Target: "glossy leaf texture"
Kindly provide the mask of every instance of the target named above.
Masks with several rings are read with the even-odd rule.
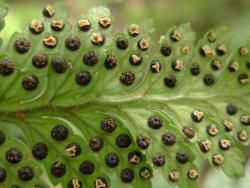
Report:
[[[27,187],[71,187],[75,188],[86,187],[164,187],[197,187],[202,167],[199,160],[209,161],[213,167],[223,170],[229,177],[244,176],[245,153],[249,152],[250,96],[249,74],[250,70],[249,55],[249,43],[231,49],[226,29],[222,28],[208,31],[197,43],[190,24],[184,24],[170,28],[160,39],[158,43],[151,40],[153,28],[151,21],[127,25],[123,31],[117,32],[111,31],[114,20],[107,8],[103,7],[94,8],[87,14],[80,17],[75,23],[71,24],[67,21],[68,14],[64,5],[59,3],[45,8],[39,17],[31,20],[24,28],[22,33],[15,33],[0,54],[0,166],[0,187],[10,187],[15,184]]]

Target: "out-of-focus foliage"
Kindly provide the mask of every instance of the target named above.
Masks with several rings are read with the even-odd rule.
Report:
[[[244,178],[234,179],[229,178],[224,175],[221,171],[218,171],[214,169],[211,169],[208,173],[206,178],[204,182],[204,187],[207,188],[213,188],[218,187],[218,183],[220,184],[220,188],[236,188],[234,187],[243,188],[249,188],[250,170],[250,162],[248,162],[248,164],[246,167],[245,172],[246,170],[245,176]]]
[[[112,11],[119,20],[117,27],[121,27],[132,22],[139,22],[147,18],[152,18],[154,21],[154,26],[156,29],[156,37],[165,32],[170,26],[179,24],[185,22],[190,22],[198,37],[202,36],[206,30],[220,26],[225,26],[229,28],[232,34],[231,35],[234,39],[234,45],[243,43],[245,38],[250,34],[250,25],[247,21],[250,17],[250,1],[246,0],[177,0],[129,0],[63,0],[60,2],[66,2],[68,7],[71,9],[71,20],[73,20],[80,14],[87,11],[91,7],[99,5],[107,4],[111,7]],[[12,8],[7,18],[7,21],[12,21],[12,24],[8,24],[3,33],[8,39],[15,29],[16,30],[21,31],[22,25],[27,22],[28,18],[36,16],[38,11],[40,11],[40,7],[46,4],[56,2],[56,0],[5,0]],[[238,35],[239,31],[242,34]]]

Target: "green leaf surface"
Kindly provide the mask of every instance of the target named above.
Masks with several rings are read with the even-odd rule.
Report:
[[[29,29],[29,22],[24,28],[22,33],[15,33],[9,41],[7,46],[0,52],[0,73],[5,68],[2,64],[8,60],[14,64],[14,72],[7,76],[0,74],[0,132],[6,135],[5,142],[1,146],[0,165],[7,169],[7,176],[0,186],[5,187],[15,184],[31,187],[40,182],[45,187],[61,186],[67,187],[72,178],[82,181],[82,187],[98,187],[95,183],[95,179],[105,179],[107,187],[178,187],[182,188],[197,187],[199,179],[193,179],[188,176],[189,169],[196,170],[199,174],[202,169],[198,163],[199,159],[207,160],[214,166],[213,156],[219,154],[223,156],[222,164],[215,167],[223,170],[228,177],[238,177],[244,175],[244,165],[245,152],[249,150],[249,128],[250,100],[250,87],[249,78],[239,81],[243,73],[249,76],[249,53],[239,54],[240,47],[229,48],[229,37],[226,30],[222,28],[208,31],[203,38],[196,42],[195,34],[191,29],[190,23],[172,27],[159,39],[159,43],[152,41],[150,37],[153,31],[152,21],[147,21],[139,24],[140,34],[134,38],[128,32],[129,25],[122,31],[117,32],[111,31],[114,19],[107,8],[103,7],[94,8],[87,14],[83,14],[79,19],[89,19],[91,26],[90,31],[83,31],[78,28],[78,20],[71,25],[67,20],[68,14],[64,5],[60,3],[53,5],[56,14],[51,18],[47,18],[42,15],[36,18],[43,22],[45,30],[40,34],[33,34]],[[12,147],[20,148],[23,158],[18,164],[10,164],[6,159],[6,151]],[[28,182],[23,182],[17,174],[18,169],[28,164],[34,169],[34,177]],[[48,148],[48,154],[43,160],[37,160],[32,151],[36,143],[44,143]],[[48,58],[48,65],[40,69],[32,65],[32,58],[39,53],[47,54]],[[57,125],[63,125],[68,131],[67,138],[59,141],[52,137],[52,130]],[[65,47],[65,39],[70,36],[77,36],[82,44],[78,50],[72,51]],[[67,70],[63,73],[57,73],[52,65],[55,57],[63,57],[67,62]],[[39,81],[36,87],[29,91],[23,87],[23,79],[29,75],[35,75]],[[22,37],[29,41],[30,47],[27,53],[19,53],[15,48],[15,42]],[[111,152],[115,152],[119,157],[119,165],[114,168],[108,167],[105,163],[105,156]],[[110,118],[116,122],[117,128],[112,132],[108,133],[101,129],[101,123],[105,118]],[[76,75],[81,71],[88,71],[92,77],[87,85],[79,85],[76,81]],[[83,63],[83,56],[90,51],[94,51],[98,57],[98,61],[93,67]],[[66,170],[62,177],[57,177],[51,172],[51,167],[54,162],[64,163]],[[79,169],[80,164],[87,160],[94,164],[94,172],[90,175],[83,175]],[[66,146],[71,143],[78,143],[82,151],[78,156],[72,157],[67,153]],[[104,147],[99,151],[92,151],[89,142],[95,137],[102,137]],[[58,43],[55,48],[47,48],[43,43],[44,38],[51,34],[57,37]],[[118,147],[116,139],[122,134],[127,134],[131,140],[131,144],[124,148]],[[129,184],[121,180],[121,172],[127,167],[133,171],[134,177]],[[129,85],[125,85],[121,80],[121,74],[128,71],[134,72],[135,80]],[[105,44],[99,46],[93,45],[91,39],[96,32],[101,32],[105,37]],[[106,57],[111,54],[116,57],[117,66],[113,69],[107,69],[104,64]],[[148,121],[152,115],[159,117],[163,125],[157,129],[150,128]],[[165,145],[162,140],[162,136],[167,132],[175,135],[176,139],[174,145]],[[148,149],[141,149],[137,142],[139,135],[146,135],[150,141]],[[140,152],[141,161],[136,164],[131,164],[128,159],[128,154],[134,151]],[[63,31],[55,31],[50,27],[52,20],[62,20],[65,24]],[[143,59],[141,64],[136,66],[131,64],[129,58],[131,54],[140,54]],[[128,41],[128,48],[124,50],[118,49],[116,44],[119,37],[125,37]],[[160,153],[165,156],[165,164],[160,167],[153,163],[153,158]],[[98,20],[103,17],[111,18],[112,22],[109,28],[99,27]],[[202,152],[198,143],[205,139],[209,140],[211,144],[208,152]],[[152,178],[145,180],[140,175],[141,169],[146,167],[152,172]],[[154,59],[161,63],[161,70],[155,74],[151,70],[151,63]],[[170,75],[174,75],[176,80],[175,87],[168,87],[164,80]],[[171,54],[167,57],[161,53],[161,47],[167,43],[172,49]],[[211,124],[216,125],[218,132],[216,136],[212,136],[207,133],[207,127]],[[148,50],[138,49],[138,42],[142,39],[146,39],[149,43]],[[237,112],[234,116],[228,114],[226,108],[230,103],[237,107]],[[195,134],[193,138],[188,138],[183,131],[186,126],[191,127]],[[230,143],[229,150],[223,150],[218,144],[222,138]],[[195,121],[191,114],[196,110],[200,111],[203,119],[199,122]],[[233,60],[238,62],[238,69],[234,72],[230,72],[228,66]],[[200,73],[195,76],[190,73],[194,62],[200,67]],[[208,73],[214,76],[214,82],[210,85],[205,84],[204,80]],[[177,156],[178,151],[187,154],[186,162],[180,163]],[[207,40],[211,32],[217,36],[215,42]],[[211,65],[214,60],[220,61],[218,71]],[[232,129],[228,130],[222,123],[226,121],[232,123]],[[244,130],[245,141],[240,141],[237,135]],[[172,171],[179,172],[176,181],[171,180]],[[200,48],[206,46],[206,58],[201,55]],[[172,65],[174,60],[178,60],[179,71]],[[178,41],[175,41],[170,37],[175,30]],[[248,42],[244,47],[248,50],[250,46]],[[245,124],[241,119],[245,115]],[[222,45],[222,51],[217,49]]]

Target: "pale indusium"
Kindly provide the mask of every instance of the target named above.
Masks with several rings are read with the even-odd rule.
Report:
[[[24,28],[23,33],[15,33],[0,52],[0,150],[0,187],[51,187],[59,185],[70,188],[93,187],[97,188],[116,187],[136,187],[143,186],[147,188],[156,187],[156,182],[160,182],[162,186],[170,186],[174,184],[181,188],[198,186],[202,169],[196,159],[202,159],[209,162],[212,167],[220,169],[229,177],[244,176],[245,153],[249,152],[250,98],[250,87],[249,78],[250,70],[249,43],[236,47],[230,47],[229,36],[224,28],[211,30],[206,33],[202,39],[196,41],[195,35],[188,23],[170,28],[160,39],[159,43],[151,41],[151,22],[129,24],[120,32],[114,33],[111,28],[116,22],[106,7],[94,8],[71,24],[67,21],[68,15],[63,4],[47,5],[37,18],[33,18]]]

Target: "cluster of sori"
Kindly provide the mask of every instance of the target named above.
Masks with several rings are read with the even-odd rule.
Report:
[[[218,45],[215,50],[208,44],[204,44],[199,50],[201,56],[205,57],[218,55],[219,56],[224,56],[227,52],[227,46],[223,44]],[[61,74],[65,72],[70,66],[69,62],[63,57],[59,56],[51,60],[52,69],[57,73]],[[9,57],[0,61],[0,73],[5,76],[11,75],[15,69],[15,65]],[[23,54],[27,53],[31,47],[30,41],[26,38],[17,38],[14,44],[14,47],[18,53]],[[39,79],[35,74],[23,77],[22,85],[25,90],[33,90],[39,85]],[[73,34],[69,36],[65,39],[65,47],[71,51],[77,51],[81,46],[81,41],[78,36]],[[39,69],[46,67],[49,61],[48,55],[44,53],[40,53],[38,54],[34,54],[32,61],[33,66]],[[75,77],[76,84],[83,86],[89,85],[92,77],[89,71],[85,70],[77,73]],[[82,60],[85,65],[90,66],[95,66],[99,60],[98,54],[92,50],[88,50],[83,56]],[[33,34],[38,35],[42,33],[45,29],[45,24],[40,20],[36,19],[31,21],[29,28]],[[121,83],[128,86],[134,83],[136,76],[132,71],[126,71],[121,73],[120,78]],[[102,32],[92,32],[90,39],[94,46],[101,46],[105,44],[106,38]],[[59,38],[52,34],[44,36],[43,43],[47,48],[54,48],[57,46]],[[112,54],[108,54],[104,62],[105,69],[114,69],[117,65],[117,58]],[[133,53],[127,58],[131,65],[138,66],[143,62],[143,56],[139,53]],[[51,29],[56,32],[64,31],[65,25],[63,20],[57,19],[50,22]],[[87,32],[91,29],[92,24],[90,20],[86,19],[82,19],[78,21],[78,27],[80,31]],[[116,40],[116,47],[121,50],[126,50],[129,45],[129,40],[125,37],[118,37]],[[176,76],[173,73],[164,77],[164,82],[167,87],[171,88],[175,87],[177,80]],[[167,57],[171,56],[173,50],[171,44],[165,43],[161,45],[159,52],[163,55]],[[172,69],[177,72],[181,71],[185,68],[183,59],[174,59],[171,63]],[[108,29],[111,25],[112,20],[108,17],[103,17],[98,20],[98,24],[101,29]],[[158,60],[152,60],[150,67],[151,73],[159,73],[162,68],[162,63]],[[128,28],[129,35],[136,38],[140,33],[140,26],[136,24],[131,24]],[[209,86],[214,84],[216,80],[215,76],[211,72],[204,75],[203,80],[204,84]],[[146,38],[142,38],[137,41],[137,47],[142,51],[146,51],[149,47],[149,40]],[[182,33],[174,29],[169,35],[170,40],[175,43],[179,42],[182,38]],[[43,15],[52,19],[55,14],[55,9],[51,6],[47,6],[43,11]],[[190,74],[196,76],[201,72],[199,63],[193,63],[190,67]],[[240,65],[236,60],[232,60],[228,65],[228,72],[234,72],[239,69]],[[211,64],[212,70],[217,71],[222,68],[222,62],[218,59],[212,59]],[[247,73],[244,72],[238,75],[238,83],[245,84],[249,82],[249,77]],[[214,43],[217,39],[216,33],[211,32],[208,36],[208,43]],[[240,55],[244,56],[248,55],[248,48],[242,46],[239,50]],[[185,45],[182,49],[182,53],[185,54],[189,52],[189,48]],[[250,68],[250,61],[246,61],[247,68]]]
[[[140,151],[150,149],[150,137],[146,134],[139,134],[136,138],[136,144],[139,149],[128,152],[127,155],[128,164],[137,165],[143,161],[143,153]],[[70,134],[67,126],[62,124],[60,125],[55,125],[50,131],[50,137],[54,140],[58,142],[66,141]],[[48,145],[43,142],[37,142],[32,147],[32,154],[35,159],[42,162],[48,155]],[[20,163],[23,158],[23,155],[21,149],[17,147],[11,147],[6,151],[5,156],[6,161],[10,164],[15,164]],[[101,120],[99,130],[105,134],[110,134],[116,131],[118,124],[114,118],[107,117],[107,118]],[[52,175],[58,178],[62,177],[66,174],[66,170],[70,170],[66,163],[59,161],[52,161],[51,163],[50,170]],[[131,135],[126,133],[119,133],[114,139],[115,146],[121,149],[127,149],[133,142]],[[103,159],[102,159],[107,167],[113,169],[120,166],[120,153],[113,151],[107,153]],[[68,142],[65,147],[65,153],[71,158],[76,158],[82,155],[82,151],[81,144],[77,142]],[[79,162],[79,172],[85,175],[94,175],[95,169],[95,162],[90,159]],[[104,139],[102,136],[92,136],[89,141],[89,148],[95,153],[97,153],[105,148]],[[18,177],[24,181],[30,181],[35,176],[35,172],[31,166],[23,166],[17,169]],[[168,130],[161,135],[161,141],[163,145],[170,147],[177,144],[177,138],[180,136]],[[164,123],[163,119],[158,115],[151,115],[147,120],[147,125],[149,129],[157,131],[163,127]],[[125,183],[132,182],[135,177],[134,169],[127,167],[121,170],[120,175],[121,180]],[[164,153],[159,152],[154,154],[151,160],[153,165],[157,168],[166,165],[166,158]],[[176,152],[175,157],[176,161],[181,165],[189,162],[190,156],[188,152],[184,150],[180,150]],[[139,175],[142,179],[147,180],[153,176],[153,169],[146,165],[144,166],[140,166]],[[197,143],[200,150],[205,153],[210,151],[212,145],[210,139],[200,139],[198,143]],[[203,121],[204,117],[204,113],[199,110],[194,110],[190,116],[194,123],[199,123]],[[195,137],[195,129],[191,126],[184,126],[182,131],[187,139],[191,139]],[[218,140],[218,147],[224,151],[230,149],[232,143],[227,139],[223,138]],[[210,124],[206,127],[207,135],[213,137],[219,135],[219,130],[214,124]],[[108,181],[103,177],[97,177],[94,181],[95,188],[108,187]],[[169,173],[169,179],[174,182],[178,181],[180,177],[180,173],[178,169],[172,169]],[[224,158],[222,154],[216,154],[212,156],[212,161],[214,165],[218,166],[222,165]],[[195,180],[200,176],[196,168],[191,168],[187,172],[187,177],[191,180]],[[82,182],[80,179],[72,178],[68,184],[68,188],[82,187]],[[248,136],[247,131],[243,129],[236,135],[240,141],[248,141]],[[231,104],[229,104],[226,108],[227,115],[235,115],[237,112],[237,107]],[[249,115],[242,115],[240,118],[240,122],[245,126],[250,126],[250,119]],[[8,173],[5,168],[1,167],[0,170],[0,182],[4,182]],[[226,132],[230,132],[233,126],[231,121],[225,120],[222,123],[224,126]],[[4,144],[7,138],[5,133],[1,130],[0,135],[0,145]],[[36,188],[44,186],[36,184]],[[10,188],[19,187],[18,185],[14,185]]]
[[[219,45],[216,49],[212,49],[209,45],[203,45],[200,49],[200,54],[205,57],[216,54],[219,56],[226,55],[227,49],[225,45]],[[65,58],[60,56],[51,60],[52,69],[57,73],[62,74],[70,67],[69,63]],[[31,62],[33,66],[39,69],[46,67],[49,61],[48,55],[44,53],[34,54]],[[0,65],[0,73],[4,76],[9,76],[15,71],[15,65],[10,58],[1,60]],[[39,78],[35,75],[29,75],[23,78],[22,85],[25,90],[33,90],[39,85]],[[31,46],[29,40],[25,38],[18,38],[14,44],[16,51],[21,54],[27,53]],[[91,50],[84,53],[82,60],[85,65],[90,66],[95,66],[99,59],[98,55],[95,51]],[[81,44],[80,40],[76,35],[71,35],[65,39],[65,47],[71,51],[79,50]],[[91,75],[89,71],[85,70],[76,74],[75,78],[76,84],[84,86],[89,84],[91,80]],[[134,83],[136,76],[132,71],[126,71],[121,73],[120,78],[121,83],[128,86]],[[103,46],[106,40],[104,34],[98,32],[94,32],[91,36],[92,45],[99,46]],[[39,20],[33,20],[30,24],[30,31],[35,34],[41,34],[44,30],[44,24]],[[115,56],[111,54],[108,54],[104,62],[105,69],[114,69],[117,65],[117,60]],[[57,46],[58,40],[56,36],[52,35],[47,35],[43,40],[44,45],[49,48],[53,48]],[[137,53],[133,53],[127,58],[131,65],[138,66],[143,62],[143,58],[141,54]],[[177,80],[176,75],[172,74],[164,77],[165,86],[170,88],[175,87]],[[176,59],[171,62],[171,66],[173,70],[178,72],[184,70],[184,63],[182,59]],[[124,37],[119,37],[116,41],[117,48],[121,50],[126,50],[129,45],[128,39]],[[150,67],[151,73],[159,73],[162,68],[162,63],[158,60],[152,60]],[[51,23],[51,28],[55,31],[62,31],[64,27],[64,20],[53,20]],[[91,28],[91,21],[87,20],[79,20],[78,26],[81,31],[89,31]],[[166,43],[159,48],[162,55],[167,57],[172,54],[172,46]],[[215,83],[215,77],[211,72],[203,76],[204,84],[209,86]],[[131,24],[128,29],[129,34],[134,37],[138,36],[140,33],[140,29],[139,25]],[[137,45],[140,50],[144,51],[149,48],[149,40],[145,38],[139,39]],[[99,26],[104,29],[110,27],[111,23],[111,19],[107,17],[99,18]],[[190,70],[191,75],[197,76],[201,72],[199,63],[192,63]],[[240,66],[239,62],[232,60],[228,65],[228,72],[234,72],[238,70]],[[211,66],[212,70],[217,71],[222,68],[222,62],[216,58],[211,61]],[[245,84],[249,82],[249,78],[247,73],[242,73],[238,75],[238,83]],[[178,42],[181,38],[181,33],[177,31],[170,32],[170,39],[174,42]],[[44,12],[44,16],[52,17],[56,11],[51,7],[47,7]],[[242,46],[239,50],[240,55],[244,56],[248,55],[248,48]],[[208,38],[211,43],[216,41],[216,33],[210,33]],[[183,53],[188,52],[189,48],[183,47]],[[250,70],[250,61],[246,61],[246,65]]]
[[[137,165],[143,161],[143,155],[139,149],[146,150],[150,145],[150,138],[144,134],[139,134],[136,139],[136,143],[138,147],[138,150],[134,150],[127,153],[128,164]],[[49,146],[43,142],[37,142],[32,147],[32,156],[37,160],[41,162],[47,158],[49,153]],[[69,134],[68,126],[62,125],[55,125],[50,132],[50,137],[57,142],[67,141]],[[10,147],[5,154],[5,160],[10,164],[14,165],[20,163],[24,157],[24,155],[19,147]],[[53,176],[59,178],[64,176],[69,168],[66,163],[59,161],[51,161],[50,172]],[[17,171],[18,176],[22,181],[27,182],[33,179],[36,175],[33,167],[27,165],[25,166],[21,166]],[[82,149],[79,142],[70,142],[65,147],[65,152],[69,158],[74,158],[81,157]],[[79,172],[85,176],[94,175],[95,169],[95,162],[90,159],[79,162]],[[110,134],[115,131],[118,125],[116,121],[112,118],[105,118],[100,123],[100,130],[105,134]],[[131,136],[125,133],[121,133],[116,136],[114,142],[117,147],[121,149],[126,149],[133,143]],[[106,166],[113,169],[119,166],[120,162],[119,152],[108,152],[105,156],[103,160]],[[89,141],[89,148],[96,153],[105,148],[103,136],[93,136]],[[131,183],[136,176],[134,170],[129,167],[121,169],[120,176],[123,183]],[[155,130],[160,129],[163,125],[163,120],[158,115],[153,115],[148,118],[148,127]],[[147,165],[139,166],[139,177],[143,180],[148,180],[153,176],[152,168]],[[176,140],[176,135],[170,132],[167,132],[162,135],[162,143],[167,146],[175,145]],[[152,159],[152,163],[157,167],[162,167],[165,163],[165,155],[162,153],[156,153]],[[189,154],[185,151],[178,151],[176,154],[176,160],[181,164],[186,164],[189,160]],[[108,181],[103,177],[98,177],[93,181],[96,188],[108,187]],[[83,184],[82,180],[73,177],[68,184],[68,188],[81,188]],[[173,169],[169,174],[169,179],[174,182],[178,180],[180,175],[179,171],[177,169]],[[192,181],[198,177],[198,173],[196,169],[189,169],[187,175]],[[4,167],[0,167],[0,182],[3,183],[7,176],[7,171]],[[7,138],[5,133],[1,130],[0,135],[0,144],[3,145]],[[42,188],[43,184],[35,184],[34,188]],[[11,186],[11,188],[16,188],[21,187],[16,184]]]
[[[131,183],[137,176],[142,180],[149,180],[153,175],[153,170],[166,165],[167,158],[165,153],[161,152],[154,153],[150,159],[145,155],[145,151],[149,151],[153,144],[150,135],[142,133],[133,138],[131,133],[120,133],[115,135],[113,140],[117,151],[108,151],[102,159],[106,168],[113,169],[122,168],[119,170],[120,180],[124,183]],[[198,53],[200,58],[210,57],[209,66],[210,70],[208,74],[201,64],[196,62],[191,62],[187,71],[189,77],[196,78],[200,76],[204,87],[211,88],[219,79],[216,73],[224,67],[223,63],[220,58],[216,59],[210,58],[213,57],[222,57],[228,53],[227,47],[224,43],[212,48],[217,39],[216,33],[212,32],[207,35],[206,44],[199,46]],[[203,154],[211,151],[212,146],[219,148],[216,154],[213,153],[211,160],[214,165],[218,167],[222,165],[224,161],[224,156],[219,152],[228,150],[234,145],[230,139],[222,137],[220,132],[233,134],[233,122],[228,119],[225,119],[220,122],[220,127],[216,124],[212,123],[205,126],[205,133],[202,138],[198,138],[197,147]],[[38,36],[45,31],[45,25],[49,22],[51,30],[53,34],[46,35],[43,39],[42,44],[46,52],[55,49],[58,45],[60,39],[56,34],[63,32],[67,25],[63,19],[53,19],[56,12],[53,6],[49,5],[42,10],[46,23],[38,19],[32,20],[29,26],[29,31],[34,36]],[[136,79],[136,75],[132,68],[142,65],[146,58],[141,53],[147,51],[151,46],[150,41],[147,37],[137,38],[141,33],[141,29],[139,25],[135,24],[130,24],[126,32],[128,36],[136,40],[136,48],[137,52],[129,54],[127,58],[131,70],[124,71],[119,74],[119,83],[126,88],[135,83]],[[161,58],[152,60],[148,64],[147,70],[149,74],[156,75],[162,71],[166,65],[161,59],[173,56],[174,50],[174,44],[178,44],[183,38],[184,33],[174,29],[167,37],[169,42],[162,42],[156,52]],[[29,64],[38,71],[42,70],[50,64],[53,74],[65,74],[71,70],[71,63],[63,56],[56,56],[51,59],[50,54],[40,52],[33,54],[32,51],[32,57]],[[193,140],[196,138],[197,129],[201,130],[192,125],[185,125],[178,134],[171,130],[162,132],[160,136],[161,144],[165,147],[170,148],[177,145],[181,142]],[[241,113],[236,104],[229,102],[226,107],[227,116],[234,117],[239,114],[238,123],[243,125],[241,130],[237,130],[235,137],[240,141],[244,142],[248,141],[248,132],[245,128],[250,125],[250,115]],[[170,62],[171,73],[163,77],[162,84],[164,88],[172,89],[176,88],[179,80],[177,74],[185,70],[186,66],[183,59],[177,58]],[[101,47],[107,42],[108,38],[105,34],[105,30],[111,27],[112,19],[109,17],[100,17],[96,24],[102,32],[94,32],[89,35],[89,41],[93,47]],[[70,133],[68,126],[61,124],[57,124],[50,131],[50,135],[46,135],[57,142],[67,141]],[[191,162],[191,153],[180,146],[176,149],[171,151],[174,156],[171,160],[177,163],[179,168]],[[56,178],[66,177],[65,175],[70,169],[67,163],[62,161],[57,160],[50,163],[50,174]],[[32,155],[38,162],[42,162],[49,156],[49,146],[43,142],[37,142],[32,147]],[[20,55],[24,55],[31,51],[32,45],[30,39],[24,37],[20,37],[14,40],[13,49]],[[114,117],[108,117],[101,120],[99,129],[104,135],[114,134],[116,129],[119,124]],[[88,176],[95,175],[96,169],[96,161],[89,158],[78,163],[78,173]],[[85,67],[95,67],[100,60],[99,54],[92,48],[85,51],[81,58],[81,60]],[[35,90],[39,87],[39,78],[35,72],[22,78],[21,85],[24,90],[31,92]],[[5,154],[5,159],[8,164],[15,164],[19,163],[23,160],[24,156],[20,148],[16,147],[10,147]],[[68,141],[64,151],[70,159],[77,158],[81,156],[83,148],[79,142],[75,141]],[[65,49],[70,53],[79,50],[83,43],[77,35],[72,34],[63,41]],[[159,130],[164,126],[164,118],[157,114],[153,114],[146,119],[147,127],[152,133]],[[15,72],[16,66],[14,62],[9,58],[0,59],[0,73],[4,78],[10,76]],[[75,83],[79,86],[86,86],[95,78],[88,69],[75,72]],[[89,149],[96,154],[105,148],[106,144],[103,136],[93,136],[88,141]],[[17,174],[20,180],[27,182],[33,179],[36,174],[32,166],[26,165],[17,169]],[[109,52],[105,57],[103,62],[104,71],[113,70],[118,66],[117,56]],[[236,60],[231,60],[224,71],[229,74],[236,72],[244,65],[245,71],[250,69],[250,61],[248,60],[242,65]],[[193,124],[204,122],[206,118],[206,110],[194,109],[190,114],[190,118]],[[119,52],[127,50],[130,44],[130,40],[124,36],[115,38],[115,49]],[[80,19],[77,24],[77,28],[79,32],[88,32],[92,30],[93,21],[88,19]],[[102,176],[94,177],[93,185],[97,188],[107,188],[111,183],[107,177]],[[182,174],[181,170],[177,168],[172,168],[168,174],[168,179],[172,182],[178,182]],[[247,72],[241,72],[233,79],[237,79],[237,83],[240,87],[249,83],[249,78]],[[197,167],[191,167],[185,170],[186,177],[191,180],[195,180],[200,176]],[[125,149],[134,144],[137,148],[127,152],[123,152],[127,159],[126,163],[127,167],[121,167],[121,158],[120,149]],[[73,178],[68,183],[68,188],[79,188],[84,187],[84,180]],[[4,182],[8,174],[6,168],[0,166],[0,183]],[[241,57],[248,56],[248,47],[240,47],[238,54]],[[0,147],[4,144],[7,138],[6,134],[0,128]],[[182,55],[188,54],[190,50],[188,46],[182,46],[181,51]],[[42,188],[43,184],[35,184],[33,188]],[[210,141],[214,138],[218,138],[216,142],[216,146]],[[184,136],[185,140],[178,141],[180,134]],[[19,188],[20,186],[16,184],[10,188]],[[136,171],[130,166],[136,166]],[[147,165],[144,158],[147,158]]]
[[[60,56],[51,60],[51,64],[52,68],[56,73],[61,74],[65,73],[70,66],[68,61],[64,57]],[[41,69],[47,66],[49,62],[49,56],[45,53],[37,53],[39,54],[34,54],[31,62],[36,69]],[[15,50],[20,54],[24,54],[30,51],[31,45],[29,39],[22,37],[15,40],[14,45]],[[29,91],[37,88],[39,83],[39,78],[34,74],[25,76],[22,81],[22,86],[24,89]],[[9,57],[0,61],[0,73],[4,76],[8,76],[12,74],[15,69],[15,65]],[[74,35],[69,35],[65,40],[65,46],[68,50],[73,51],[78,50],[81,46],[81,42],[78,36]],[[88,50],[83,56],[82,60],[85,65],[90,66],[95,66],[99,60],[98,54],[92,50]],[[76,74],[75,79],[76,84],[81,86],[85,86],[89,84],[91,80],[91,72],[87,71],[81,71]],[[44,24],[41,20],[35,19],[30,22],[29,29],[33,34],[38,35],[44,32],[45,28]],[[58,37],[53,34],[49,34],[44,37],[43,42],[44,46],[48,48],[52,49],[56,47],[59,41]],[[101,46],[105,44],[106,38],[104,34],[100,32],[93,32],[91,35],[91,41],[94,46]],[[120,79],[121,83],[127,85],[131,85],[135,79],[135,75],[130,71],[125,72],[121,73]],[[104,66],[108,69],[113,69],[117,66],[117,61],[115,56],[111,54],[108,54],[104,62]],[[65,24],[63,20],[51,20],[51,29],[56,32],[60,32],[65,28]],[[80,31],[87,32],[91,29],[91,21],[87,19],[82,19],[78,21],[78,27]],[[129,41],[124,37],[119,37],[116,41],[116,45],[118,49],[122,50],[126,50],[129,45]],[[111,18],[107,17],[103,17],[99,19],[98,24],[101,29],[108,29],[111,25]],[[137,66],[142,63],[142,56],[139,54],[131,54],[129,58],[129,62],[133,65]],[[131,24],[128,29],[129,35],[135,37],[139,35],[140,31],[139,25],[135,24]],[[50,5],[43,9],[43,14],[45,17],[52,18],[55,14],[55,9]],[[149,43],[148,39],[143,38],[138,41],[137,45],[140,50],[144,51],[148,49]],[[155,73],[155,67],[151,70]],[[158,66],[154,65],[153,67]]]

